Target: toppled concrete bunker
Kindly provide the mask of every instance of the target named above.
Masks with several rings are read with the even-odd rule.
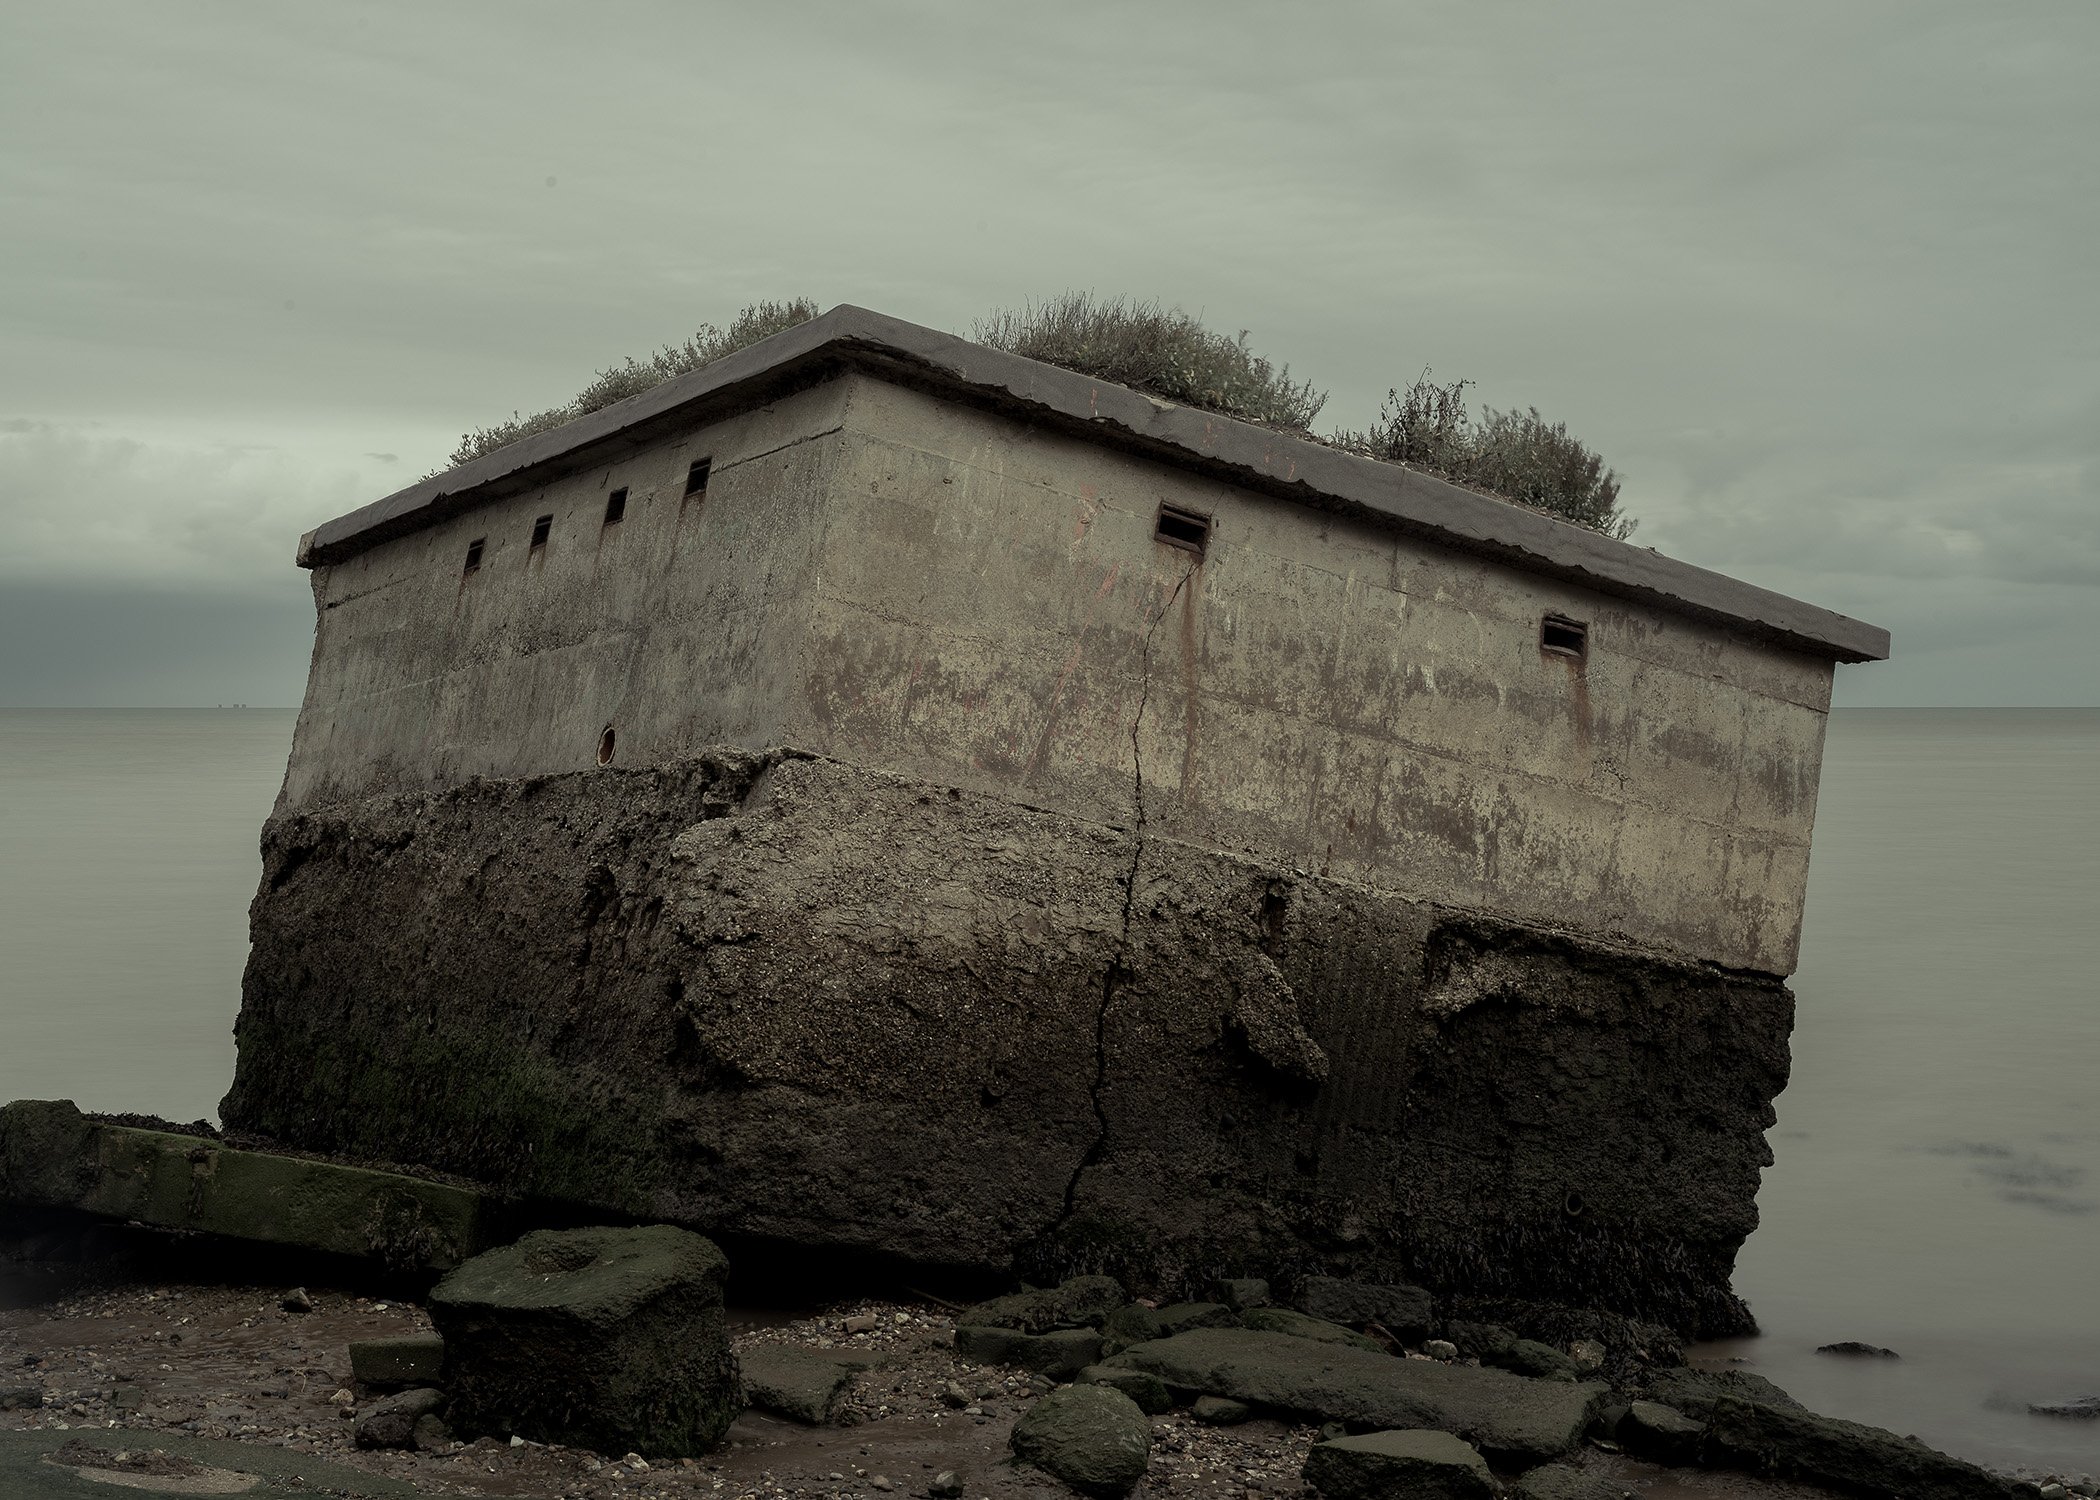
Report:
[[[1832,665],[1886,656],[1884,631],[1415,474],[843,306],[725,360],[329,522],[301,542],[319,610],[312,670],[281,797],[267,826],[226,1125],[304,1148],[467,1173],[510,1192],[689,1225],[717,1235],[1039,1275],[1105,1268],[1142,1289],[1234,1269],[1404,1274],[1453,1291],[1571,1300],[1719,1333],[1743,1324],[1727,1278],[1750,1228],[1773,1098],[1785,1083],[1793,969]]]

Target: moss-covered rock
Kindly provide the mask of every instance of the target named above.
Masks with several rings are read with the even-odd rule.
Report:
[[[1413,1500],[1491,1500],[1495,1488],[1483,1455],[1460,1438],[1439,1430],[1410,1429],[1386,1431],[1322,1441],[1309,1450],[1303,1473],[1308,1484],[1329,1500],[1387,1500],[1398,1495]]]
[[[1084,1494],[1109,1499],[1127,1494],[1145,1476],[1150,1458],[1151,1426],[1149,1418],[1126,1394],[1102,1384],[1074,1385],[1047,1395],[1018,1420],[1009,1441],[1016,1460],[1039,1468]]]

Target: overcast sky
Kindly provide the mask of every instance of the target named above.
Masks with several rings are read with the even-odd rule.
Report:
[[[566,400],[598,368],[772,296],[856,303],[963,334],[985,311],[1076,287],[1178,302],[1332,392],[1320,425],[1360,425],[1424,366],[1567,423],[1620,471],[1640,542],[1891,628],[1897,659],[1839,671],[1841,704],[2100,704],[2100,86],[2100,5],[1899,3],[1302,5],[886,4],[93,4],[6,7],[0,58],[0,704],[296,704],[311,640],[310,599],[291,553],[301,531],[437,467],[466,427]]]

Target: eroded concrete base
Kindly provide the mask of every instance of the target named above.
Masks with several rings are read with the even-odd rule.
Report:
[[[1100,1269],[1163,1291],[1228,1269],[1398,1271],[1446,1290],[1557,1298],[1721,1334],[1745,1323],[1726,1279],[1750,1228],[1771,1104],[1786,1075],[1792,997],[1778,980],[1614,952],[1246,859],[810,757],[723,753],[673,767],[504,781],[275,819],[267,829],[227,1125],[311,1149],[443,1167],[515,1192],[685,1223],[708,1232],[1036,1275]]]

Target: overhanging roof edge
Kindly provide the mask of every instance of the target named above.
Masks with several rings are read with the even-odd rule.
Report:
[[[1890,636],[1878,627],[1408,469],[1142,393],[854,306],[843,306],[627,400],[512,444],[325,523],[300,539],[301,566],[327,564],[470,507],[480,490],[509,492],[635,430],[674,422],[680,410],[730,399],[740,388],[773,385],[829,357],[901,362],[932,381],[1173,462],[1250,479],[1250,487],[1307,505],[1340,506],[1517,569],[1552,576],[1704,619],[1741,627],[1779,644],[1844,662],[1886,659]]]

